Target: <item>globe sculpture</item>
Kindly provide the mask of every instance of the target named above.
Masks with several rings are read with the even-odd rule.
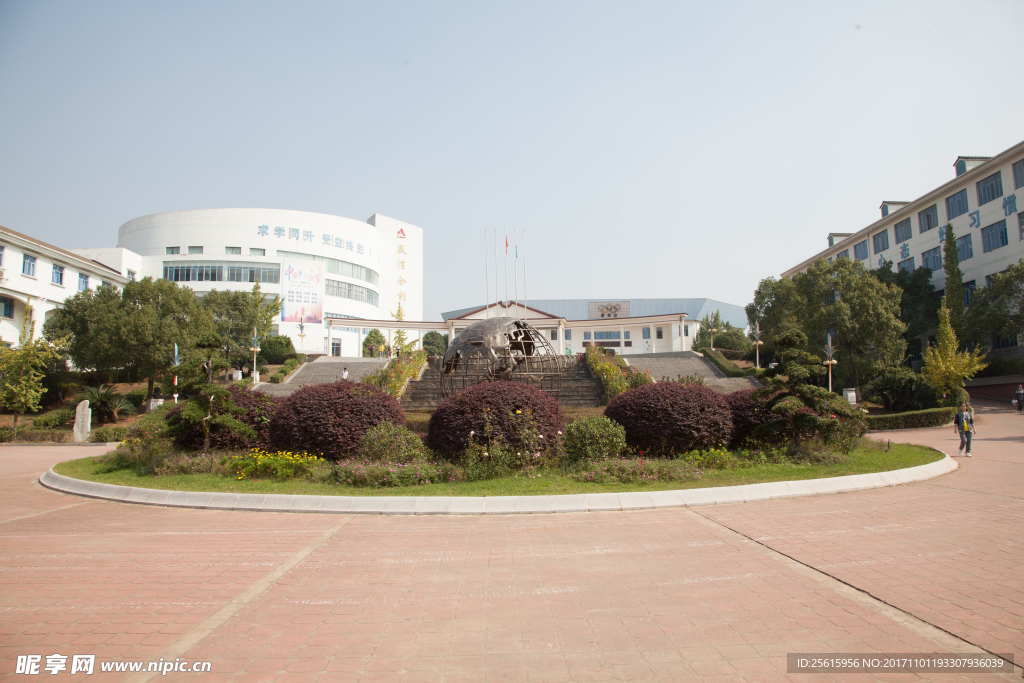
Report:
[[[442,395],[447,398],[470,386],[486,381],[504,380],[525,382],[556,396],[560,392],[563,367],[572,359],[557,353],[544,334],[522,320],[509,317],[482,319],[465,328],[452,342],[438,365]]]

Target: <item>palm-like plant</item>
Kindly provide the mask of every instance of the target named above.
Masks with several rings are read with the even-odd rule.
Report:
[[[76,397],[76,401],[88,400],[92,409],[96,411],[101,423],[107,421],[108,416],[115,423],[118,419],[118,413],[130,407],[131,403],[125,396],[116,391],[113,385],[105,386],[97,387],[85,387]]]

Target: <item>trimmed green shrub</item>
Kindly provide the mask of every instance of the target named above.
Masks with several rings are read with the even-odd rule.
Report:
[[[147,393],[147,389],[136,389],[125,394],[124,398],[138,410],[145,402]]]
[[[772,414],[765,404],[767,398],[755,395],[756,389],[743,389],[726,394],[724,398],[729,408],[732,420],[733,430],[730,444],[732,448],[739,448],[746,444],[751,438],[755,430],[761,425],[780,420],[779,416]]]
[[[941,400],[941,405],[944,407],[958,408],[962,404],[966,404],[970,405],[970,394],[962,387],[955,387]]]
[[[719,347],[723,349],[745,352],[751,348],[752,343],[747,337],[743,330],[736,329],[729,329],[715,333],[714,342],[717,351]]]
[[[93,429],[90,435],[90,441],[99,443],[110,442],[119,442],[123,441],[127,438],[130,431],[128,427],[122,426],[109,426],[107,427],[101,427]]]
[[[260,361],[266,364],[272,364],[276,365],[284,362],[288,354],[294,354],[295,350],[292,342],[290,338],[286,336],[271,336],[261,340],[259,345],[261,349],[258,355],[258,366]]]
[[[624,427],[602,415],[592,415],[571,423],[566,427],[564,445],[567,461],[573,463],[588,459],[597,460],[615,458],[623,453],[626,447],[626,436]]]
[[[0,427],[0,443],[6,443],[14,441],[15,431],[13,427],[2,426],[4,427]]]
[[[630,390],[613,400],[605,410],[605,415],[625,428],[627,444],[646,453],[669,456],[694,450],[710,449],[729,443],[733,428],[729,406],[721,395],[706,386],[692,385],[684,386],[670,382],[650,385]]]
[[[17,440],[25,442],[47,442],[62,443],[72,441],[72,432],[69,430],[63,430],[43,429],[39,430],[33,429],[25,429],[19,428],[17,435]]]
[[[865,396],[870,400],[882,404],[885,409],[901,412],[923,410],[937,407],[938,403],[935,390],[925,377],[914,372],[908,368],[902,367],[888,370],[873,380],[865,389]]]
[[[375,387],[360,383],[344,382],[308,386],[285,398],[278,407],[270,422],[270,439],[275,446],[299,452],[321,454],[326,458],[334,460],[357,452],[364,435],[373,427],[385,421],[405,426],[405,419],[401,406],[395,398]]]
[[[404,426],[385,421],[367,431],[362,440],[359,451],[361,456],[368,461],[376,463],[408,463],[426,460],[426,455],[423,443],[419,437]]]
[[[269,379],[271,383],[278,384],[282,383],[286,376],[285,374],[280,371],[271,375]]]
[[[245,411],[234,415],[236,420],[253,430],[255,434],[247,435],[229,427],[211,431],[209,438],[211,449],[249,449],[268,444],[270,422],[281,400],[275,397],[260,391],[252,391],[232,385],[227,388],[231,395],[231,404]],[[176,443],[181,446],[192,448],[201,448],[204,441],[202,428],[195,428],[191,432],[177,436]],[[166,425],[173,427],[177,425],[183,405],[172,406],[166,414]],[[226,415],[224,410],[215,406],[214,415]]]
[[[711,362],[728,377],[742,377],[756,375],[757,371],[756,368],[741,368],[725,358],[720,352],[705,347],[700,349],[700,353]]]
[[[868,415],[866,421],[869,429],[874,431],[945,426],[952,423],[957,409],[953,407],[941,407],[932,409],[874,416]]]
[[[32,429],[54,429],[73,421],[75,417],[75,411],[70,408],[60,408],[43,413],[33,419],[32,424]]]
[[[462,453],[471,442],[471,432],[475,441],[480,442],[490,428],[492,438],[501,439],[513,449],[531,449],[534,432],[542,444],[540,451],[555,447],[559,434],[565,427],[562,411],[556,400],[540,389],[520,382],[496,381],[480,383],[444,400],[435,410],[429,422],[427,444],[434,451],[450,457]]]

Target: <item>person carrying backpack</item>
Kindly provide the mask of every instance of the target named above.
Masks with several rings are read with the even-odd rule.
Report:
[[[964,456],[966,446],[966,457],[971,457],[972,434],[976,432],[973,417],[973,412],[969,410],[966,403],[960,405],[960,407],[954,418],[954,425],[955,433],[959,434],[961,441],[959,451],[959,455]]]

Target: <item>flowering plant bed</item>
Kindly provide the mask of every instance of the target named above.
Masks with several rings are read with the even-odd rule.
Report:
[[[564,475],[558,462],[549,459],[544,466],[526,469],[512,476],[474,481],[462,481],[461,467],[448,463],[415,462],[402,466],[343,459],[334,464],[304,455],[310,473],[283,479],[268,475],[261,478],[239,477],[223,464],[239,453],[222,455],[212,467],[208,456],[183,455],[179,466],[170,458],[152,476],[131,468],[110,471],[102,456],[68,461],[53,467],[58,474],[83,480],[133,487],[168,490],[274,494],[366,496],[487,496],[542,495],[669,490],[822,478],[894,470],[931,463],[944,457],[938,451],[922,446],[895,443],[889,447],[870,440],[840,461],[814,462],[773,461],[771,454],[718,450],[685,455],[675,459],[644,459],[643,465],[628,458],[619,463],[584,461]],[[608,469],[609,474],[587,478],[585,473]]]

